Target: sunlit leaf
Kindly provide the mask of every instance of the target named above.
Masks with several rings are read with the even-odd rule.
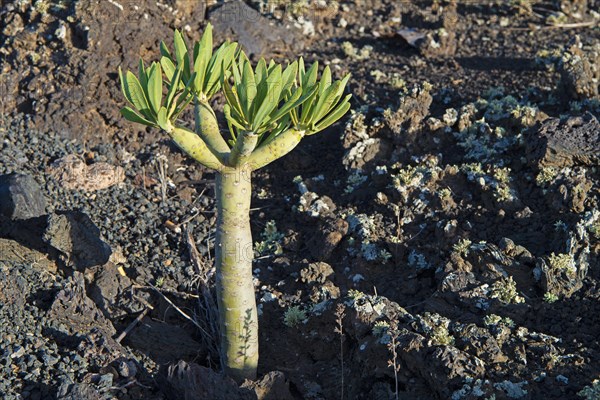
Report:
[[[127,90],[127,98],[131,99],[132,103],[139,112],[146,118],[150,120],[155,119],[150,109],[146,96],[142,87],[138,79],[132,72],[128,71],[126,74],[125,87],[126,92]]]
[[[153,110],[158,113],[159,109],[161,108],[162,98],[162,71],[159,63],[154,62],[150,68],[148,78],[148,90],[147,90],[149,101],[151,105]]]
[[[144,118],[137,113],[131,108],[127,106],[124,106],[120,111],[121,115],[129,121],[131,122],[138,123],[149,126],[155,126],[155,124],[148,120]]]
[[[317,122],[314,126],[312,130],[309,134],[313,134],[322,130],[328,127],[337,121],[347,113],[351,106],[349,101],[352,96],[350,93],[340,103],[337,107],[333,110],[321,121]]]

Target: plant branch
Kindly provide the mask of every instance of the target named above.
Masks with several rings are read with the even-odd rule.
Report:
[[[229,166],[234,167],[239,167],[250,155],[254,150],[258,142],[259,135],[252,132],[245,131],[240,133],[237,137],[235,144],[232,149],[229,158]]]
[[[227,167],[211,152],[205,143],[195,132],[183,127],[176,127],[169,132],[167,132],[171,138],[181,150],[201,164],[209,168],[220,171]]]
[[[305,132],[294,128],[292,128],[283,132],[268,142],[261,145],[254,150],[251,155],[247,158],[247,162],[254,171],[282,157],[287,154],[296,147],[305,135]]]
[[[216,116],[212,108],[206,100],[199,99],[197,96],[194,96],[195,102],[195,130],[198,135],[204,142],[209,151],[219,160],[221,164],[226,165],[228,157],[229,157],[230,149],[220,132]]]

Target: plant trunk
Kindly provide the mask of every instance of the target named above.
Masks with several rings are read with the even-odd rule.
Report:
[[[221,359],[226,373],[240,383],[245,379],[255,380],[258,360],[258,325],[255,295],[252,272],[253,248],[249,217],[251,194],[251,172],[248,167],[235,169],[227,169],[217,174],[216,185],[217,206],[216,261],[216,278],[221,344]]]

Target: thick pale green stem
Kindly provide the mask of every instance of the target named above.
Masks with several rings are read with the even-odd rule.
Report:
[[[213,154],[222,164],[226,165],[230,151],[229,147],[220,132],[216,116],[213,110],[207,101],[195,97],[195,130],[205,143],[208,148]]]
[[[252,271],[253,247],[249,217],[251,194],[251,171],[247,166],[237,169],[228,169],[217,173],[216,185],[217,201],[216,270],[217,300],[218,300],[221,337],[221,358],[227,374],[238,381],[246,379],[255,379],[258,360],[258,322]]]
[[[181,127],[174,127],[166,131],[179,148],[195,160],[205,166],[214,169],[218,171],[222,170],[224,166],[207,147],[203,140],[194,132],[188,129]]]
[[[234,168],[238,167],[243,164],[255,148],[257,144],[258,140],[258,136],[252,132],[246,132],[240,132],[234,145],[231,151],[229,159],[229,165]]]
[[[296,147],[305,135],[304,131],[299,130],[292,128],[282,133],[267,143],[263,144],[256,148],[248,158],[247,163],[251,166],[252,170],[256,170],[280,158],[288,153]]]

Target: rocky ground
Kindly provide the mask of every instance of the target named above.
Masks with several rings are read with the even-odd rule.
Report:
[[[159,2],[23,1],[0,3],[0,273],[0,397],[8,399],[444,399],[600,399],[600,172],[600,59],[599,2],[592,0],[519,1],[386,1],[201,2],[178,0]],[[116,76],[117,68],[135,69],[138,57],[154,59],[161,39],[169,43],[173,28],[183,29],[191,40],[198,39],[207,20],[214,24],[216,37],[238,39],[252,55],[283,60],[303,54],[306,60],[330,63],[335,74],[352,73],[353,110],[340,124],[304,141],[292,154],[255,174],[252,225],[256,243],[255,280],[260,312],[260,380],[239,386],[220,375],[215,336],[211,262],[214,242],[214,174],[190,162],[157,130],[144,130],[125,122],[117,112],[123,104]]]

